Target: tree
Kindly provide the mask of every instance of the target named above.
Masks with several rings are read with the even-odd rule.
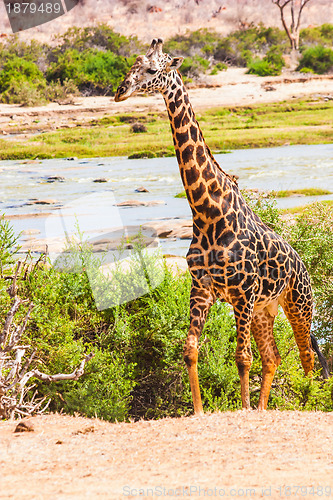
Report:
[[[299,50],[299,44],[300,22],[302,11],[305,6],[310,0],[272,0],[272,2],[278,6],[280,10],[281,20],[290,42],[292,50]],[[290,4],[291,21],[290,28],[288,28],[285,18],[284,8],[289,4]]]

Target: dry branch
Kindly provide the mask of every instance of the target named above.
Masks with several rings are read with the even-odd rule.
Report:
[[[36,354],[36,349],[32,351],[29,357],[25,359],[27,351],[32,346],[28,345],[20,345],[21,340],[34,306],[31,302],[24,318],[19,325],[14,325],[14,318],[21,305],[27,304],[30,300],[23,300],[17,294],[18,279],[26,279],[28,272],[26,263],[18,262],[15,273],[11,278],[12,282],[7,291],[12,300],[10,308],[6,316],[3,328],[0,334],[0,418],[12,418],[16,415],[23,416],[44,412],[50,403],[50,399],[44,404],[47,398],[38,398],[38,393],[36,389],[31,397],[31,392],[35,385],[27,386],[29,380],[33,378],[48,382],[63,380],[77,380],[84,374],[85,364],[95,355],[92,353],[88,354],[81,362],[79,366],[71,373],[60,373],[53,375],[46,374],[31,366]],[[37,268],[33,265],[32,272]]]

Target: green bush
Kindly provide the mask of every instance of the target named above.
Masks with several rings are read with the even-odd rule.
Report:
[[[182,74],[189,78],[197,77],[208,69],[209,65],[210,64],[208,60],[203,58],[204,57],[197,56],[193,56],[195,57],[185,57],[181,67]]]
[[[301,70],[303,68],[307,68],[311,69],[315,73],[322,74],[327,73],[333,70],[333,49],[325,47],[321,45],[317,45],[317,46],[306,49],[303,53],[297,70]]]
[[[49,101],[56,101],[60,100],[65,99],[70,96],[74,96],[79,94],[78,88],[72,80],[65,79],[61,85],[61,81],[53,81],[49,83],[45,89],[45,98]]]
[[[18,248],[17,244],[19,237],[15,233],[9,221],[4,218],[6,216],[2,215],[0,217],[0,270],[3,272],[8,266],[14,262],[13,255]]]
[[[17,56],[14,56],[4,63],[0,72],[0,87],[1,101],[9,103],[17,103],[29,106],[46,102],[43,94],[46,87],[46,81],[44,76],[35,63]]]
[[[34,84],[44,84],[45,80],[43,74],[38,68],[36,64],[28,60],[15,56],[3,64],[0,73],[0,93],[7,91],[13,84],[18,83],[26,82],[27,81]]]
[[[256,74],[260,76],[272,76],[281,74],[282,68],[285,64],[279,47],[271,47],[263,59],[255,59],[254,61],[250,61],[248,65],[248,74]]]
[[[248,64],[248,69],[247,73],[251,74],[255,74],[259,76],[271,76],[279,74],[276,70],[267,60],[263,59],[256,59]]]
[[[225,63],[243,67],[248,65],[255,55],[259,53],[266,53],[271,48],[278,45],[281,50],[285,49],[287,41],[284,33],[276,28],[266,28],[262,25],[245,30],[239,30],[232,33],[228,36],[222,39],[217,45],[214,54],[215,59],[223,61]]]
[[[323,45],[327,47],[333,47],[333,25],[327,23],[320,26],[302,29],[300,32],[300,44],[301,48],[308,46],[313,46],[318,44]]]
[[[306,67],[304,67],[300,69],[300,72],[305,74],[309,73],[313,74],[315,72],[311,69]]]
[[[41,43],[33,39],[28,43],[20,39],[18,35],[11,35],[4,42],[0,43],[0,60],[2,64],[16,57],[35,63],[41,71],[42,71],[46,64],[47,59],[51,49],[49,45]]]
[[[223,63],[217,63],[213,68],[210,73],[210,75],[215,75],[222,71],[226,70],[229,67]]]
[[[50,55],[50,60],[54,60],[59,53],[63,53],[70,49],[74,49],[80,52],[95,50],[110,51],[119,56],[128,56],[132,57],[134,53],[142,53],[146,48],[135,36],[127,37],[115,32],[112,28],[105,24],[101,23],[96,26],[84,27],[85,28],[71,27],[65,33],[56,37],[57,45]]]
[[[295,225],[290,227],[287,232],[287,236],[291,244],[301,256],[310,274],[316,302],[314,324],[314,329],[317,337],[326,341],[326,354],[333,355],[333,329],[333,256],[332,252],[333,226],[333,207],[322,203],[316,203],[305,210],[301,215],[297,217]]]
[[[251,51],[249,49],[245,49],[244,46],[231,38],[225,38],[218,44],[215,50],[214,54],[214,58],[219,61],[221,61],[226,64],[244,67],[247,63],[252,57]]]
[[[168,40],[164,44],[164,50],[169,53],[175,55],[192,57],[196,55],[203,57],[211,56],[214,50],[214,48],[221,38],[219,34],[214,31],[206,29],[201,29],[192,32],[188,32],[183,35],[176,35]]]
[[[65,382],[61,384],[57,383],[39,389],[42,394],[47,390],[47,394],[53,398],[52,410],[58,410],[62,409],[71,414],[78,412],[88,417],[97,417],[105,420],[118,421],[128,420],[131,404],[133,398],[132,394],[136,383],[133,375],[134,365],[128,364],[124,356],[97,348],[93,351],[95,355],[85,368],[85,375],[75,382]],[[68,370],[68,366],[64,364],[58,368],[63,371]],[[62,351],[58,351],[58,356],[63,355]],[[77,356],[77,365],[80,360]],[[61,392],[61,398],[57,397]]]
[[[46,75],[49,82],[59,81],[63,84],[66,80],[74,83],[81,91],[89,94],[93,93],[98,94],[109,95],[114,92],[120,80],[129,69],[134,62],[134,58],[126,58],[122,56],[118,56],[111,52],[103,52],[95,50],[88,50],[80,53],[77,49],[69,49],[58,57],[57,62],[51,63],[47,71]]]

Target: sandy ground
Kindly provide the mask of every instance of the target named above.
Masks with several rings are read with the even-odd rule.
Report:
[[[312,96],[319,97],[333,98],[333,75],[320,76],[316,75],[309,76],[290,72],[277,77],[260,77],[253,75],[246,75],[246,68],[229,68],[228,70],[217,75],[205,77],[204,81],[198,82],[199,87],[190,88],[189,92],[194,111],[201,111],[212,107],[225,106],[248,105],[258,103],[275,102]],[[67,104],[51,103],[45,106],[33,107],[21,107],[17,105],[0,104],[0,138],[20,138],[24,133],[52,130],[65,127],[72,127],[104,116],[135,112],[139,113],[158,112],[165,112],[165,104],[160,94],[151,96],[135,96],[128,100],[120,103],[115,103],[112,97],[80,97],[69,99]],[[19,131],[21,136],[12,136]]]
[[[51,500],[70,499],[173,498],[177,497],[214,498],[230,497],[243,498],[329,498],[333,496],[332,414],[270,411],[237,412],[207,414],[202,417],[192,417],[112,424],[94,419],[56,415],[41,416],[30,419],[34,428],[34,432],[14,433],[16,422],[0,422],[1,471],[0,499]]]

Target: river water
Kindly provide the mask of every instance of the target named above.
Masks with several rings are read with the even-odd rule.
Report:
[[[183,190],[176,157],[134,160],[121,157],[110,158],[74,159],[52,159],[33,163],[21,161],[0,161],[0,213],[18,217],[11,220],[16,232],[24,231],[23,239],[27,237],[27,233],[35,233],[34,238],[55,238],[74,231],[74,226],[78,224],[81,231],[93,234],[102,233],[115,227],[140,225],[148,221],[173,218],[191,218],[191,213],[186,199],[178,199],[173,196]],[[225,171],[239,176],[239,184],[241,188],[258,188],[264,190],[296,189],[309,187],[324,188],[333,192],[333,144],[328,145],[292,146],[246,150],[236,150],[226,154],[216,155],[216,159]],[[321,197],[310,197],[279,199],[277,204],[282,207],[290,207],[312,202],[317,199],[333,199],[333,194]],[[168,242],[164,251],[185,254],[189,244],[188,240],[177,240],[177,242]],[[164,202],[156,205],[128,208],[114,206],[126,200],[152,201],[156,200]],[[34,204],[39,200],[48,200],[53,202],[47,205]],[[134,190],[142,186],[147,189],[148,193],[139,193]],[[64,178],[49,182],[52,176]],[[102,179],[108,182],[93,182]]]

